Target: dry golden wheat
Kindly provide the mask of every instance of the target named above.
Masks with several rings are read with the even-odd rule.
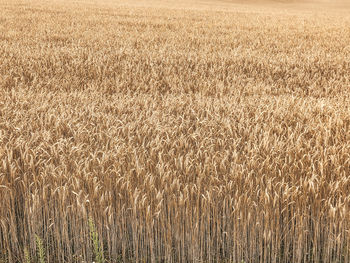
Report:
[[[93,243],[89,238],[89,218],[93,219],[107,262],[256,262],[350,262],[350,256],[350,178],[350,15],[333,4],[325,14],[324,9],[293,4],[231,3],[226,1],[188,2],[86,0],[82,1],[1,0],[0,8],[0,261],[23,262],[30,256],[35,261],[36,235],[42,240],[46,258],[51,262],[93,262]]]

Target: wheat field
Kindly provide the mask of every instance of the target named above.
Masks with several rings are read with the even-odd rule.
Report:
[[[350,262],[350,10],[346,2],[298,3],[294,1],[264,2],[260,1],[176,0],[79,0],[0,0],[0,262],[238,262]]]

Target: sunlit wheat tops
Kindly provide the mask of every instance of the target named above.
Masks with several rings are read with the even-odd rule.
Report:
[[[152,1],[52,1],[4,1],[0,2],[0,262],[314,262],[350,262],[350,105],[350,15],[342,10],[306,10],[258,5],[239,5],[220,1],[168,3]]]

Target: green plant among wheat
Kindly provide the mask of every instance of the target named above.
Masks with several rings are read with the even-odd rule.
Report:
[[[95,257],[95,261],[98,263],[104,263],[105,261],[103,253],[103,247],[100,242],[96,228],[93,220],[91,219],[93,218],[89,218],[89,225],[90,237],[93,244],[93,249]]]

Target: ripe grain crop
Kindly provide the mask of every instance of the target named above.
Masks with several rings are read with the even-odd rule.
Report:
[[[0,0],[0,262],[39,262],[37,240],[41,242],[41,250],[47,262],[91,262],[98,257],[111,262],[350,262],[350,248],[350,14],[343,8],[297,8],[282,2],[277,5],[232,3],[227,1],[136,1]],[[98,250],[103,247],[103,255],[95,255]],[[94,242],[90,237],[93,228]]]

